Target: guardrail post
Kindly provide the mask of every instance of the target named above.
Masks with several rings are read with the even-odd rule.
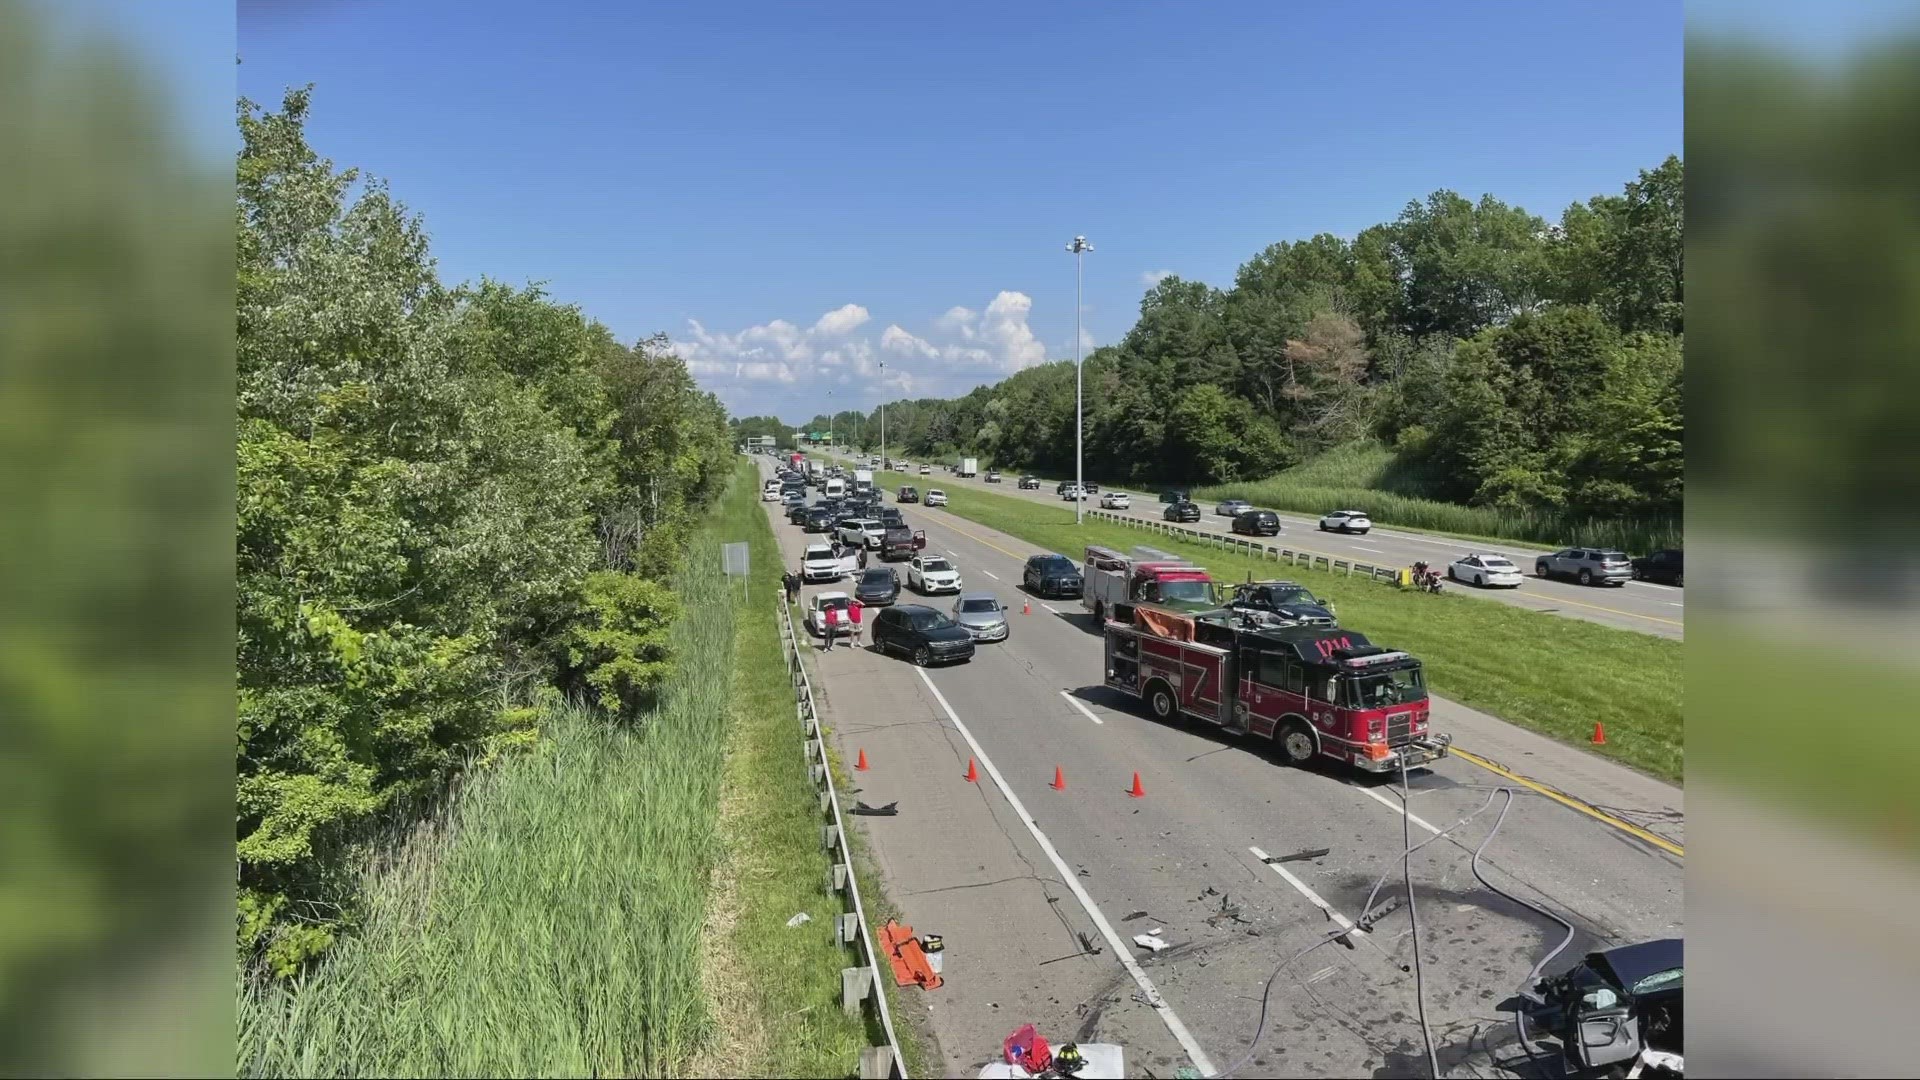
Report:
[[[823,848],[832,853],[839,847],[840,839],[838,826],[830,824],[823,827],[822,836]]]
[[[858,938],[859,928],[859,916],[853,912],[847,912],[839,916],[838,923],[839,937],[842,944],[851,944]]]
[[[883,1045],[864,1048],[860,1051],[859,1074],[861,1080],[885,1080],[893,1075],[894,1069],[892,1048]]]
[[[863,1002],[872,989],[872,969],[867,967],[848,967],[842,969],[842,998],[843,1010],[851,1016],[858,1013]]]

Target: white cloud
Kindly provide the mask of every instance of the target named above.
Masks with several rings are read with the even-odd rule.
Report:
[[[869,333],[856,333],[873,318],[865,306],[849,303],[823,314],[808,328],[780,319],[734,331],[714,331],[691,319],[687,335],[673,339],[675,348],[699,383],[716,392],[737,414],[775,413],[796,420],[829,408],[869,407],[881,400],[920,393],[947,396],[1047,361],[1047,350],[1028,324],[1034,301],[1021,291],[1001,291],[979,311],[955,304],[921,334],[890,322],[875,340]]]
[[[1150,270],[1142,272],[1140,276],[1140,281],[1143,286],[1150,288],[1156,286],[1164,279],[1175,276],[1174,270]]]
[[[848,333],[870,320],[869,310],[864,307],[850,303],[822,315],[813,327],[813,333],[825,336],[840,336]]]

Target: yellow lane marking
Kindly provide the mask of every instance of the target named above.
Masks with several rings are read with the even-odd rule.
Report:
[[[1511,771],[1489,760],[1455,746],[1450,750],[1450,754],[1528,788],[1568,807],[1630,834],[1679,858],[1684,858],[1684,850],[1682,846],[1632,823],[1598,809],[1578,799]]]

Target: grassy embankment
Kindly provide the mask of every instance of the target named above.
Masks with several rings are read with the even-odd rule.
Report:
[[[536,749],[475,773],[442,814],[417,830],[365,878],[368,914],[362,925],[299,983],[238,992],[237,1070],[251,1075],[841,1075],[849,1072],[867,1035],[838,1008],[839,971],[848,961],[832,935],[838,902],[826,895],[813,790],[801,758],[773,613],[779,561],[746,462],[673,584],[688,612],[673,634],[682,661],[653,711],[627,724],[579,707],[554,711]],[[742,538],[753,544],[755,572],[746,597],[718,573],[716,544]],[[784,922],[802,909],[813,921],[791,931]]]
[[[1078,560],[1086,543],[1099,543],[1125,550],[1143,542],[1207,566],[1218,579],[1288,578],[1337,603],[1342,624],[1359,630],[1375,641],[1411,651],[1423,660],[1431,688],[1438,694],[1566,742],[1586,746],[1595,722],[1605,723],[1608,742],[1597,751],[1670,781],[1680,782],[1684,763],[1682,642],[1445,593],[1432,597],[1336,573],[1259,560],[1239,552],[1147,534],[1139,529],[1091,519],[1076,527],[1070,504],[1053,505],[961,487],[948,488],[949,512]],[[887,472],[880,482],[890,490],[905,482],[924,486],[928,479]]]
[[[1340,508],[1364,509],[1377,524],[1425,530],[1468,538],[1515,541],[1554,547],[1576,544],[1613,547],[1635,554],[1681,546],[1681,524],[1677,517],[1618,519],[1579,514],[1497,510],[1425,498],[1422,478],[1400,467],[1392,449],[1368,441],[1339,446],[1294,468],[1262,480],[1205,486],[1194,490],[1194,498],[1207,502],[1236,496],[1270,509],[1318,515]]]

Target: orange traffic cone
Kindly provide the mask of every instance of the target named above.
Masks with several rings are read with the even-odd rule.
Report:
[[[859,750],[857,762],[854,768],[858,771],[866,771],[870,768],[863,748]]]
[[[1030,614],[1030,604],[1027,600],[1023,598],[1023,606],[1022,611],[1023,615]]]
[[[1053,782],[1050,786],[1056,790],[1065,790],[1067,786],[1062,767],[1056,764],[1056,774]]]
[[[965,778],[968,783],[978,783],[979,777],[974,759],[970,756],[968,769]]]
[[[1133,774],[1133,781],[1132,788],[1129,792],[1130,797],[1139,798],[1144,797],[1145,793],[1141,781],[1140,775],[1136,770]]]
[[[1592,745],[1605,745],[1606,741],[1603,723],[1596,722],[1591,739]]]

